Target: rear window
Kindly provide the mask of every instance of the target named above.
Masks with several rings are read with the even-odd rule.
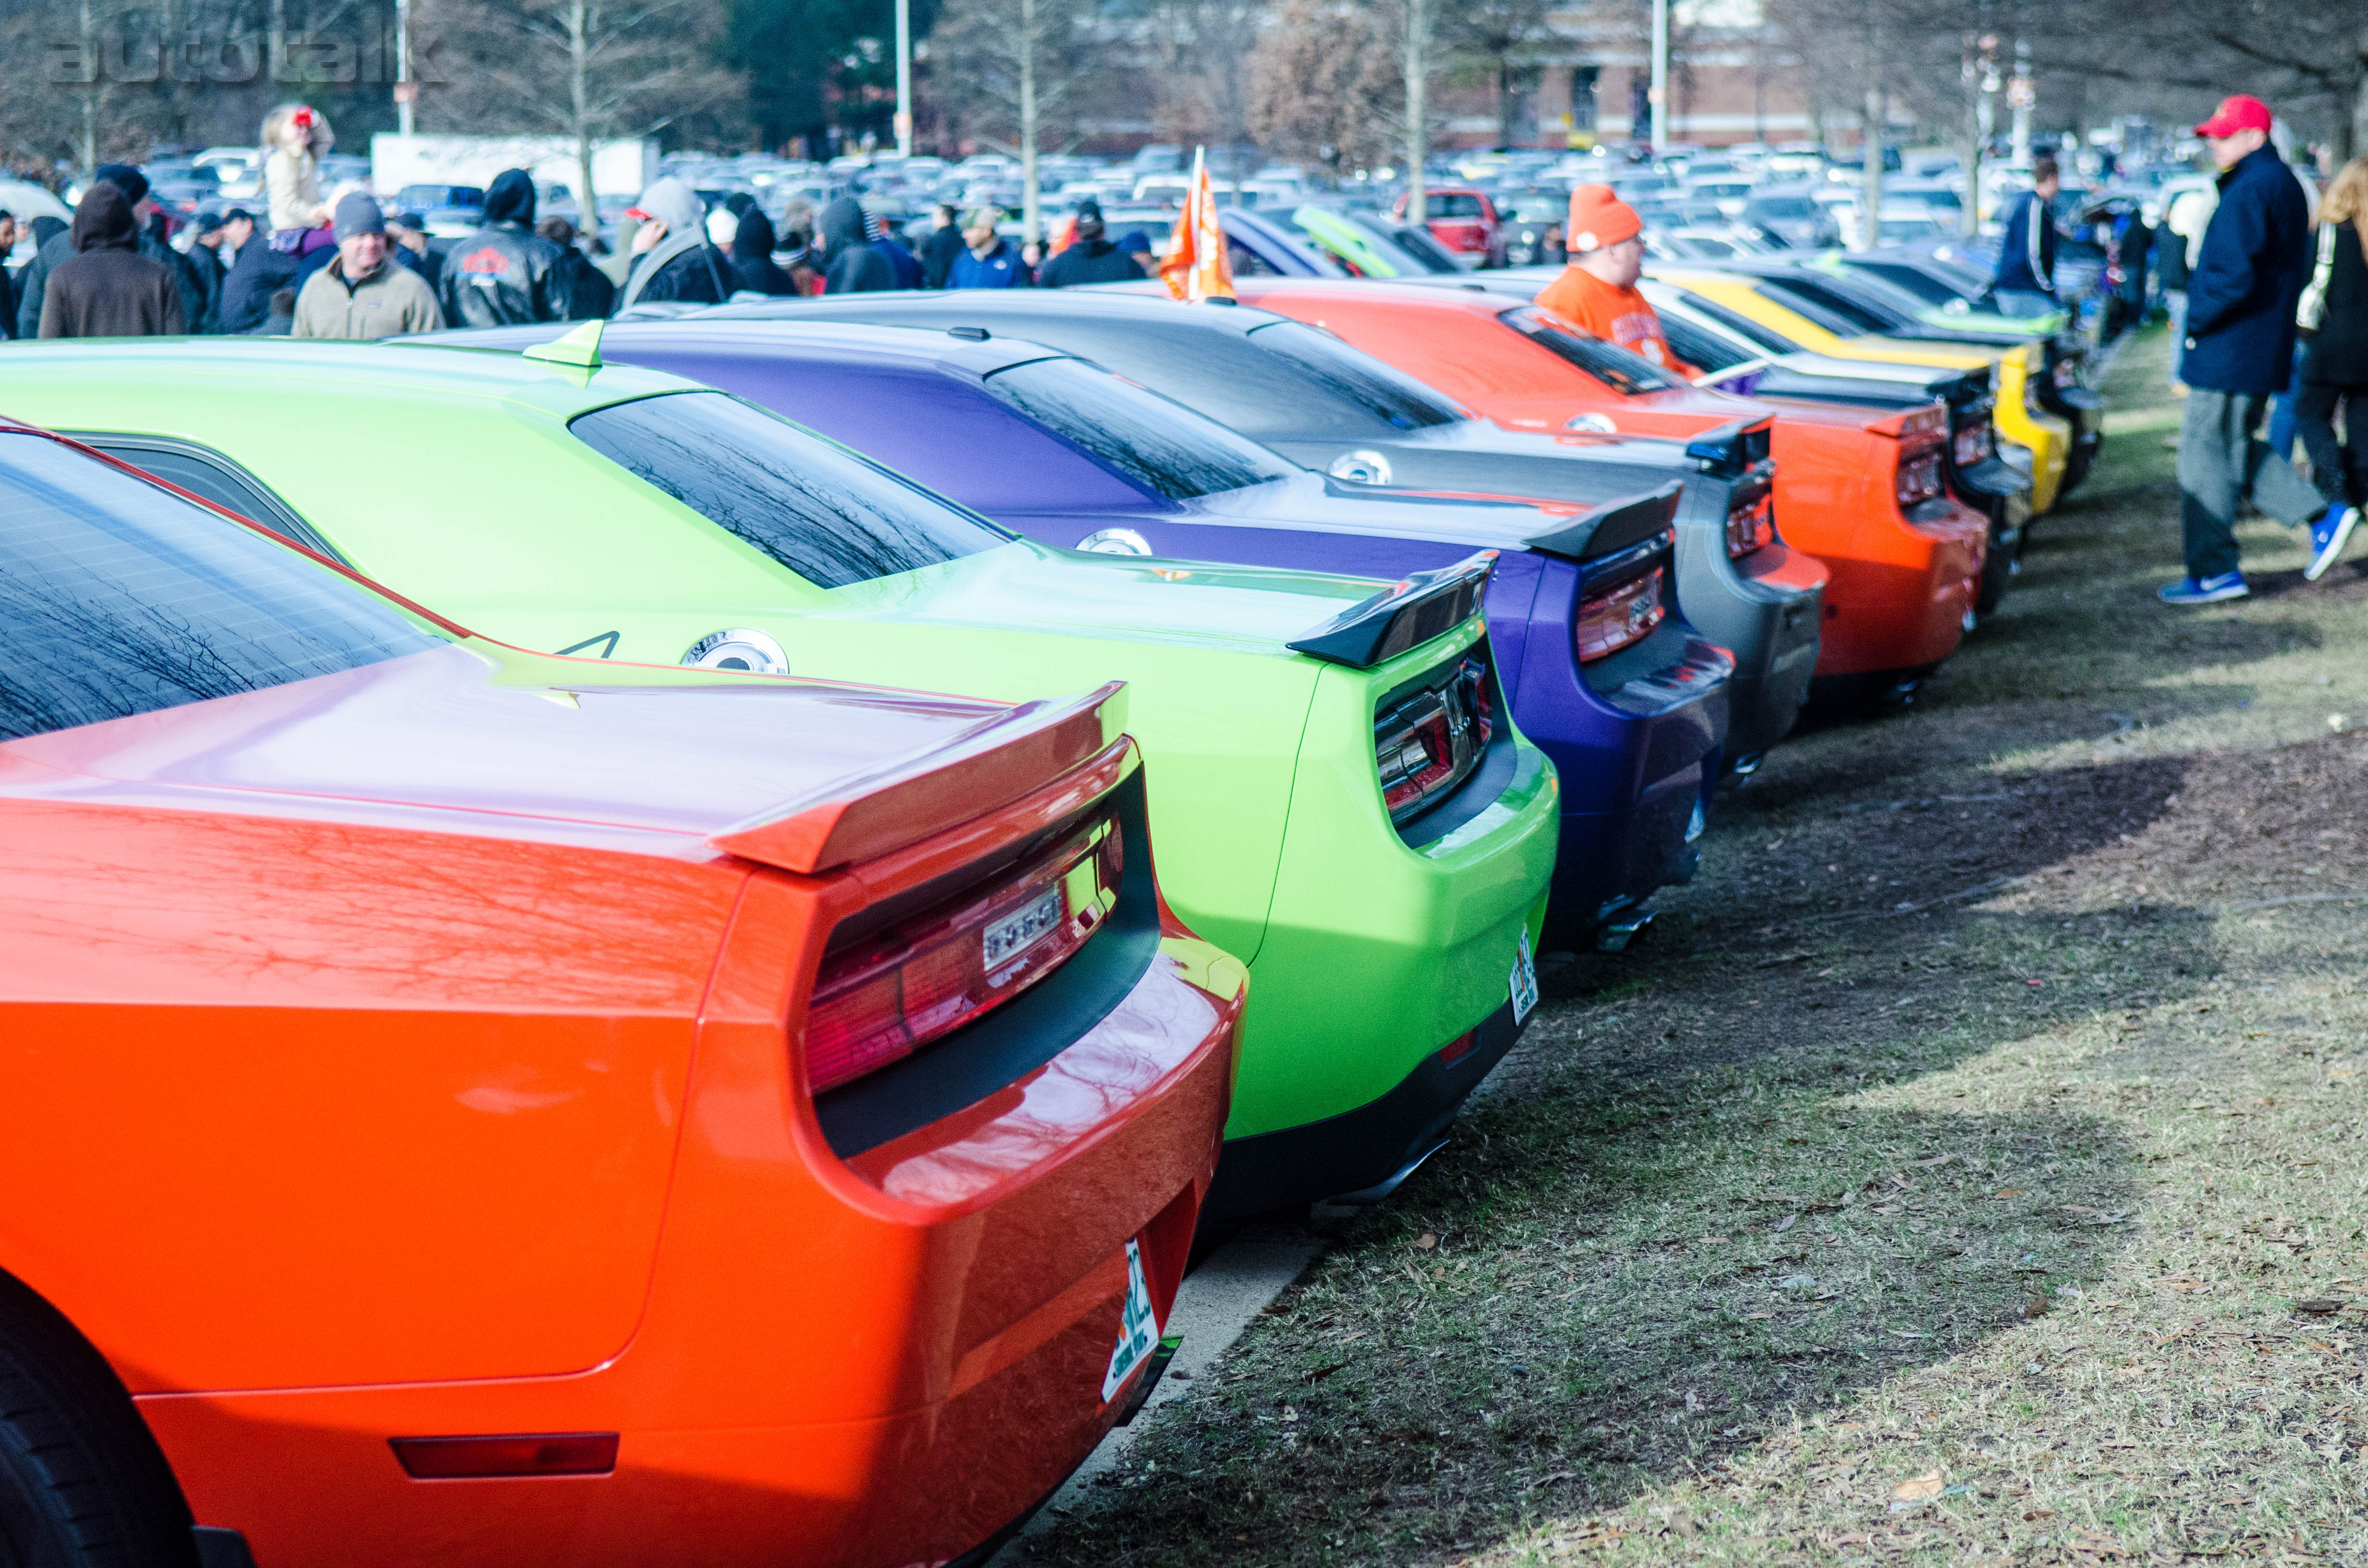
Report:
[[[1884,333],[1894,324],[1828,290],[1809,281],[1789,278],[1759,278],[1754,289],[1765,297],[1797,312],[1826,330],[1844,335]]]
[[[1160,495],[1178,501],[1257,484],[1291,474],[1294,465],[1210,419],[1131,382],[1070,358],[1032,361],[994,373],[985,383],[989,393],[1050,427],[1097,459]]]
[[[1426,201],[1426,217],[1431,219],[1480,219],[1483,215],[1482,202],[1477,196],[1465,193],[1429,197]]]
[[[1292,365],[1312,386],[1319,387],[1332,398],[1353,404],[1396,429],[1408,430],[1452,424],[1464,417],[1461,409],[1425,384],[1354,348],[1327,333],[1297,322],[1281,322],[1257,328],[1248,335],[1253,345]]]
[[[1518,307],[1501,313],[1498,319],[1518,333],[1624,395],[1675,389],[1686,383],[1629,349],[1569,330],[1545,312],[1532,307]]]
[[[297,553],[154,485],[37,435],[0,433],[0,739],[11,739],[144,713],[376,664],[439,645],[439,639],[392,607]]]
[[[569,428],[587,445],[810,582],[829,588],[894,575],[995,548],[1014,538],[980,517],[765,410],[720,392],[696,392],[655,396],[593,411],[573,419]]]
[[[1732,340],[1672,312],[1660,317],[1664,335],[1678,358],[1708,372],[1723,371],[1764,357],[1741,347]]]
[[[1687,293],[1682,297],[1685,307],[1773,355],[1796,352],[1800,345],[1771,329],[1724,305],[1696,294]],[[1686,356],[1691,363],[1702,363]]]

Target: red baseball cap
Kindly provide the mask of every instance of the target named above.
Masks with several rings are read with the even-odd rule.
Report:
[[[1607,185],[1580,185],[1572,188],[1565,235],[1565,247],[1574,252],[1591,251],[1614,244],[1638,234],[1643,227],[1641,217]]]
[[[2260,100],[2246,94],[2225,97],[2209,119],[2195,127],[2195,135],[2207,138],[2224,138],[2247,130],[2255,130],[2267,132],[2271,129],[2272,118],[2270,108]]]

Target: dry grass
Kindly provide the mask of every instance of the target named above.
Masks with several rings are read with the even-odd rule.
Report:
[[[1575,963],[1450,1148],[1390,1205],[1360,1218],[1190,1397],[1170,1407],[1095,1506],[1030,1544],[1035,1560],[1064,1564],[2249,1561],[2368,1564],[2368,996],[2362,984],[2368,894],[2368,577],[2350,569],[2305,588],[2292,541],[2265,525],[2247,533],[2260,598],[2183,615],[2157,608],[2149,590],[2177,571],[2158,342],[2123,359],[2106,460],[2086,491],[2039,529],[2016,593],[1907,718],[1797,736],[1723,811],[1701,879],[1662,901],[1665,928],[1628,956]]]

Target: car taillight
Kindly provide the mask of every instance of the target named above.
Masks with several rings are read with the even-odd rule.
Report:
[[[1656,565],[1645,574],[1582,598],[1575,627],[1576,655],[1582,664],[1605,657],[1646,638],[1667,618],[1666,568]]]
[[[1942,491],[1942,451],[1938,443],[1912,447],[1903,442],[1899,448],[1896,475],[1896,495],[1900,508],[1909,508],[1938,497]]]
[[[1960,469],[1971,467],[1987,460],[1995,450],[1994,430],[1987,407],[1975,410],[1967,410],[1952,434],[1952,451],[1955,463]]]
[[[1772,490],[1764,490],[1749,501],[1738,500],[1729,510],[1726,520],[1726,546],[1730,559],[1739,559],[1772,541],[1775,536]]]
[[[1433,675],[1417,688],[1377,714],[1374,728],[1376,764],[1385,805],[1394,822],[1403,822],[1462,782],[1477,767],[1493,736],[1495,729],[1485,659],[1469,654]]]
[[[1000,876],[989,889],[969,889],[918,915],[825,955],[804,1023],[804,1050],[811,1089],[816,1094],[889,1065],[1016,997],[1075,954],[1102,926],[1117,900],[1122,868],[1121,835],[1107,814]]]

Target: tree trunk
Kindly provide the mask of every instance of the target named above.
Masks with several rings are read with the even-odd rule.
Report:
[[[1872,3],[1868,8],[1867,43],[1868,74],[1861,145],[1863,162],[1860,224],[1853,249],[1870,251],[1879,244],[1884,167],[1883,148],[1885,106],[1883,66],[1884,59],[1880,10]]]
[[[1023,173],[1023,244],[1032,244],[1040,237],[1041,191],[1038,168],[1039,113],[1036,85],[1036,70],[1038,41],[1035,0],[1021,0],[1021,43],[1019,97],[1019,123]]]
[[[1426,221],[1427,212],[1424,171],[1428,153],[1427,85],[1428,0],[1407,0],[1407,28],[1406,45],[1406,156],[1408,165],[1406,220],[1418,225]]]
[[[594,182],[594,131],[589,110],[587,0],[572,0],[568,15],[570,62],[571,119],[576,143],[579,215],[577,228],[588,240],[598,241],[602,233]]]
[[[1499,131],[1498,147],[1509,150],[1514,144],[1515,115],[1512,80],[1513,67],[1510,53],[1507,52],[1497,57],[1497,87],[1499,101]]]
[[[82,113],[78,146],[82,178],[86,182],[92,177],[97,164],[96,131],[103,86],[95,16],[91,0],[81,0],[78,12],[79,39],[83,66],[91,77],[82,95]]]

